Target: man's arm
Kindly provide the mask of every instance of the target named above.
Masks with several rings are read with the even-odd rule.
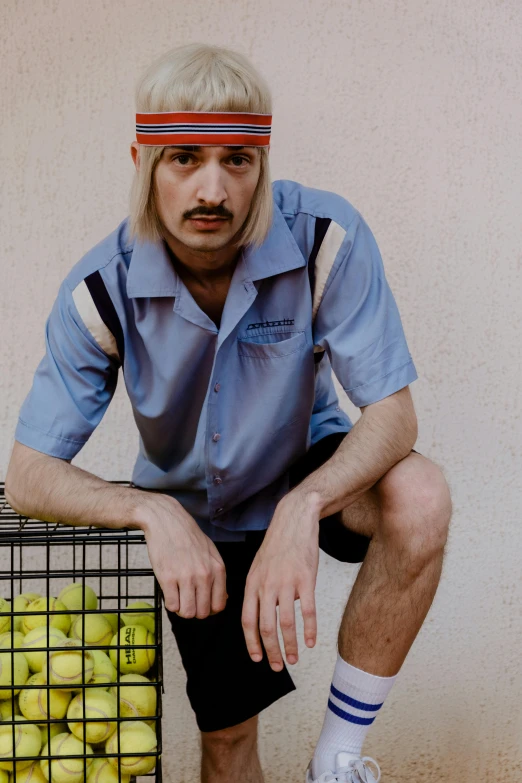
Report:
[[[144,533],[153,570],[162,588],[166,607],[184,617],[204,617],[223,610],[226,604],[226,578],[224,564],[215,545],[201,530],[193,518],[176,499],[161,493],[153,493],[110,483],[61,459],[40,452],[15,441],[5,483],[5,496],[12,508],[18,513],[32,518],[78,526],[91,526],[117,529],[130,528],[141,529]]]
[[[319,503],[320,518],[326,517],[348,506],[373,485],[399,461],[409,454],[416,441],[418,433],[417,420],[409,386],[382,400],[361,408],[362,414],[331,458],[286,495],[287,501],[294,502],[298,497]]]

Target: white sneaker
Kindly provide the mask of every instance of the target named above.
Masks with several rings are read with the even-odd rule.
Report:
[[[311,769],[311,762],[307,770],[306,783],[379,783],[381,772],[379,766],[375,760],[370,757],[363,757],[354,759],[352,754],[340,752],[336,756],[336,772],[328,771],[321,774],[319,778],[313,780]],[[366,762],[371,762],[375,767],[377,771],[378,777],[376,777]]]

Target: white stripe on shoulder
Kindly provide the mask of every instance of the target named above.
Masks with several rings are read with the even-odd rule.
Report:
[[[346,230],[336,222],[332,220],[326,232],[317,255],[315,265],[315,280],[314,295],[312,315],[312,322],[314,321],[320,304],[326,283],[336,257],[346,235]]]
[[[86,328],[104,352],[113,358],[120,359],[115,338],[102,319],[84,280],[72,292],[73,300]]]

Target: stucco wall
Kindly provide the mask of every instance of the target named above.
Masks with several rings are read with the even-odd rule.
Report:
[[[391,2],[329,0],[237,2],[79,2],[75,0],[8,0],[0,6],[2,94],[2,204],[0,304],[0,480],[4,480],[18,412],[43,351],[43,327],[60,283],[72,265],[125,217],[133,168],[128,148],[134,137],[134,80],[155,56],[178,44],[196,40],[234,47],[251,57],[273,87],[274,111],[271,163],[272,179],[288,178],[343,194],[363,214],[377,238],[420,378],[411,386],[421,428],[416,448],[442,466],[453,491],[454,515],[442,580],[429,615],[363,748],[381,763],[384,782],[474,783],[485,778],[506,783],[522,780],[521,568],[522,382],[520,345],[522,156],[521,151],[522,5],[514,0],[398,0]],[[319,644],[312,652],[303,648],[299,664],[292,671],[299,689],[261,715],[261,751],[269,782],[300,781],[321,726],[335,653],[335,637],[342,607],[358,571],[322,557],[318,581]],[[177,649],[168,639],[164,766],[169,783],[196,780],[198,732],[184,692],[184,678]],[[74,463],[107,479],[129,478],[137,446],[137,433],[121,381],[108,413]]]

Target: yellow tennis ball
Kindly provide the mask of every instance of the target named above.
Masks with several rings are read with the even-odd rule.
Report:
[[[64,634],[68,633],[71,621],[69,614],[53,614],[57,611],[66,611],[67,607],[60,601],[56,598],[53,597],[49,598],[40,598],[33,601],[27,606],[26,613],[23,618],[21,628],[22,632],[26,634],[37,627],[50,625],[61,630]],[[48,612],[48,614],[32,614],[32,612],[43,612]]]
[[[23,761],[12,761],[21,757],[28,756],[35,756],[39,754],[41,746],[41,735],[39,729],[35,724],[27,723],[23,716],[14,716],[15,723],[14,730],[14,746],[13,743],[13,726],[10,724],[0,724],[0,769],[12,771],[15,763],[17,771],[25,768],[29,766],[34,762],[31,759]],[[11,760],[5,760],[11,757]]]
[[[109,645],[114,634],[110,623],[102,614],[92,614],[88,615],[77,615],[71,628],[69,636],[74,639],[83,640],[85,644],[94,645]]]
[[[0,701],[0,720],[2,721],[10,719],[13,714],[17,715],[21,714],[17,698],[13,698],[8,700]]]
[[[113,630],[113,635],[117,633],[120,627],[120,618],[118,614],[110,613],[103,613],[102,616],[106,618],[110,624]]]
[[[85,731],[86,741],[90,744],[98,744],[106,741],[115,729],[116,723],[110,720],[117,717],[117,700],[109,693],[103,689],[89,688],[86,692],[78,695],[71,701],[67,713],[69,730],[79,739],[83,741]],[[93,718],[107,718],[107,721],[89,721]],[[71,719],[82,719],[82,722],[75,722]]]
[[[57,723],[52,723],[40,724],[39,726],[42,739],[42,747],[46,745],[53,737],[60,733],[68,733],[68,725],[64,722]]]
[[[3,633],[7,631],[11,628],[11,615],[0,616],[0,633]],[[0,598],[0,612],[11,612],[11,606],[10,602],[3,598]]]
[[[145,644],[150,645],[154,645],[154,636],[148,632],[144,626],[124,626],[112,639],[111,644],[114,648],[118,643],[123,646],[120,650],[116,649],[110,649],[110,658],[113,664],[119,669],[120,673],[136,673],[143,674],[148,671],[153,664],[155,659],[155,649],[135,648],[134,644],[140,645]]]
[[[0,635],[0,648],[20,648],[22,645],[25,637],[23,633],[16,631],[11,630],[6,632],[5,632]]]
[[[87,773],[87,783],[120,783],[120,776],[121,778],[121,783],[130,783],[130,775],[122,774],[119,776],[118,772],[109,762],[107,758],[94,758],[94,759]]]
[[[48,647],[55,647],[61,644],[61,642],[67,639],[65,635],[60,629],[47,626],[39,626],[26,634],[23,638],[23,643],[21,648],[26,658],[30,670],[34,673],[44,671],[46,664],[47,651],[45,650],[32,652],[31,648]]]
[[[120,708],[120,715],[125,718],[132,717],[138,717],[152,719],[152,724],[155,722],[153,718],[156,712],[157,696],[155,688],[145,676],[136,673],[122,675],[119,681],[119,687],[115,685],[111,687],[109,692],[117,699],[119,693]]]
[[[118,672],[107,654],[101,650],[93,649],[92,653],[94,660],[94,670],[93,675],[90,681],[91,684],[95,683],[101,687],[106,689],[112,683],[117,681],[118,677]]]
[[[0,783],[9,783],[9,773],[5,770],[0,770]],[[18,773],[17,774],[17,783],[19,782],[22,777],[23,773],[24,775],[25,770]],[[37,763],[39,762],[35,762],[33,763]]]
[[[52,783],[82,783],[84,776],[84,755],[88,757],[85,760],[87,771],[92,763],[93,751],[89,744],[85,744],[79,740],[70,733],[61,733],[52,738],[51,742],[44,747],[41,756],[57,756],[51,760],[51,770],[49,775],[49,759],[42,758],[40,763],[43,774],[48,781],[52,778]],[[83,758],[71,758],[69,757],[81,754]]]
[[[83,609],[96,610],[98,607],[98,599],[93,589],[85,584],[85,589],[81,583],[71,583],[63,588],[57,597],[72,613]]]
[[[109,762],[117,771],[119,766],[122,772],[133,776],[146,774],[155,767],[157,755],[146,756],[142,753],[153,752],[157,751],[157,740],[155,732],[144,721],[122,721],[107,742],[105,747],[107,754],[118,753],[118,733],[120,737],[119,753],[136,753],[134,756],[109,757]]]
[[[27,660],[22,652],[4,652],[0,654],[0,684],[13,687],[0,688],[0,700],[11,700],[13,696],[17,694],[28,679],[29,671]],[[13,672],[14,674],[14,682],[13,679]]]
[[[16,772],[16,783],[48,783],[41,769],[41,763],[39,759],[31,762],[30,766],[27,767],[22,770]],[[10,779],[10,783],[14,783],[14,775],[11,775]],[[0,779],[0,783],[4,782]],[[9,774],[4,772],[3,774]]]
[[[28,720],[45,720],[49,718],[56,719],[61,719],[65,717],[71,697],[70,692],[63,689],[42,688],[25,688],[21,690],[19,697],[19,706],[22,713]],[[26,685],[42,686],[46,685],[46,679],[44,673],[36,673],[29,678]]]
[[[49,652],[49,683],[55,685],[68,685],[67,691],[72,690],[77,686],[89,682],[92,677],[94,669],[94,659],[90,650],[82,650],[80,641],[72,639],[67,639],[61,642],[60,648]]]
[[[148,609],[153,611],[122,613],[121,617],[124,625],[143,625],[150,633],[155,634],[155,620],[154,607],[149,603],[145,601],[137,601],[130,604],[125,608],[130,609]]]

